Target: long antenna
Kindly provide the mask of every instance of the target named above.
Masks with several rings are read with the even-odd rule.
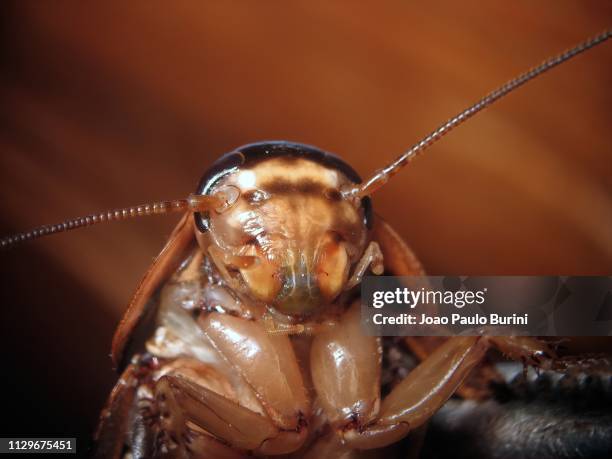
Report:
[[[374,175],[360,185],[344,192],[345,195],[362,197],[371,194],[382,186],[402,168],[426,149],[452,130],[485,108],[527,82],[564,62],[612,37],[612,29],[609,29],[558,55],[549,59],[525,72],[491,92],[474,104],[447,121],[417,143],[391,163],[382,169],[376,171]]]
[[[0,249],[7,249],[19,243],[62,232],[90,226],[100,223],[125,220],[144,216],[168,214],[168,213],[190,211],[197,212],[208,211],[214,209],[219,209],[234,202],[237,198],[237,188],[231,187],[225,187],[224,191],[220,191],[213,195],[191,195],[186,199],[163,201],[93,214],[66,220],[56,224],[41,226],[28,231],[5,237],[0,240]]]

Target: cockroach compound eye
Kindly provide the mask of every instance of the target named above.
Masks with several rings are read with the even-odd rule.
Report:
[[[211,195],[229,189],[237,189],[240,197],[228,209],[195,214],[197,239],[203,251],[208,253],[226,281],[253,300],[270,305],[275,311],[292,316],[307,316],[331,302],[340,294],[364,251],[371,222],[370,198],[346,196],[342,192],[361,183],[360,177],[350,166],[337,157],[307,145],[285,142],[263,142],[244,146],[220,158],[203,177],[197,190],[196,195]]]

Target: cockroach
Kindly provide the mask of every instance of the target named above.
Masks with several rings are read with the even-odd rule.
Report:
[[[184,215],[144,277],[115,333],[112,345],[112,361],[122,373],[102,413],[97,438],[97,457],[191,457],[224,458],[285,455],[296,457],[358,457],[363,450],[376,450],[390,456],[393,445],[427,422],[455,392],[492,346],[515,359],[547,368],[555,356],[547,344],[532,337],[453,336],[422,356],[423,360],[381,399],[382,340],[361,333],[358,287],[366,274],[416,275],[425,272],[411,249],[387,223],[373,214],[370,197],[409,162],[458,125],[528,81],[611,37],[611,29],[517,76],[440,126],[395,160],[363,181],[341,158],[307,145],[281,141],[248,144],[219,158],[203,176],[195,192],[186,199],[159,202],[76,218],[1,239],[2,248],[51,234],[100,223],[181,211]]]

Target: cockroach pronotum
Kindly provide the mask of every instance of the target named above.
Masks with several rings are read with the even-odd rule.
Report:
[[[100,418],[96,454],[100,457],[192,457],[223,458],[286,455],[293,457],[359,457],[364,450],[375,450],[390,458],[395,444],[427,422],[455,392],[492,346],[509,357],[548,369],[555,355],[546,343],[532,337],[453,336],[421,357],[423,361],[381,398],[382,339],[361,334],[358,289],[365,274],[421,275],[424,269],[409,247],[389,225],[372,213],[370,196],[411,160],[458,125],[528,81],[611,37],[609,30],[519,75],[440,126],[395,160],[363,181],[341,158],[307,145],[281,141],[246,145],[219,158],[202,177],[195,193],[184,199],[147,204],[68,220],[1,239],[2,249],[43,236],[96,224],[148,215],[180,212],[184,215],[139,286],[115,334],[112,346],[113,362],[122,373]]]

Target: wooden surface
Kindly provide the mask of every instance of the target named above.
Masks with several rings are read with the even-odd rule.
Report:
[[[217,156],[244,143],[268,139],[288,139],[312,144],[339,154],[365,176],[385,164],[447,118],[517,73],[612,24],[612,4],[605,2],[555,1],[521,2],[440,1],[419,3],[402,1],[256,3],[252,2],[3,2],[0,80],[0,174],[2,234],[90,212],[161,199],[183,197],[194,190],[201,174]],[[606,44],[537,80],[455,131],[374,196],[374,206],[414,248],[430,274],[573,274],[610,273],[612,265],[612,44]],[[127,223],[109,225],[41,240],[3,256],[5,340],[26,387],[44,369],[41,399],[57,398],[51,408],[69,406],[68,427],[74,418],[87,429],[112,380],[107,353],[113,328],[139,280],[177,219],[155,217]]]

